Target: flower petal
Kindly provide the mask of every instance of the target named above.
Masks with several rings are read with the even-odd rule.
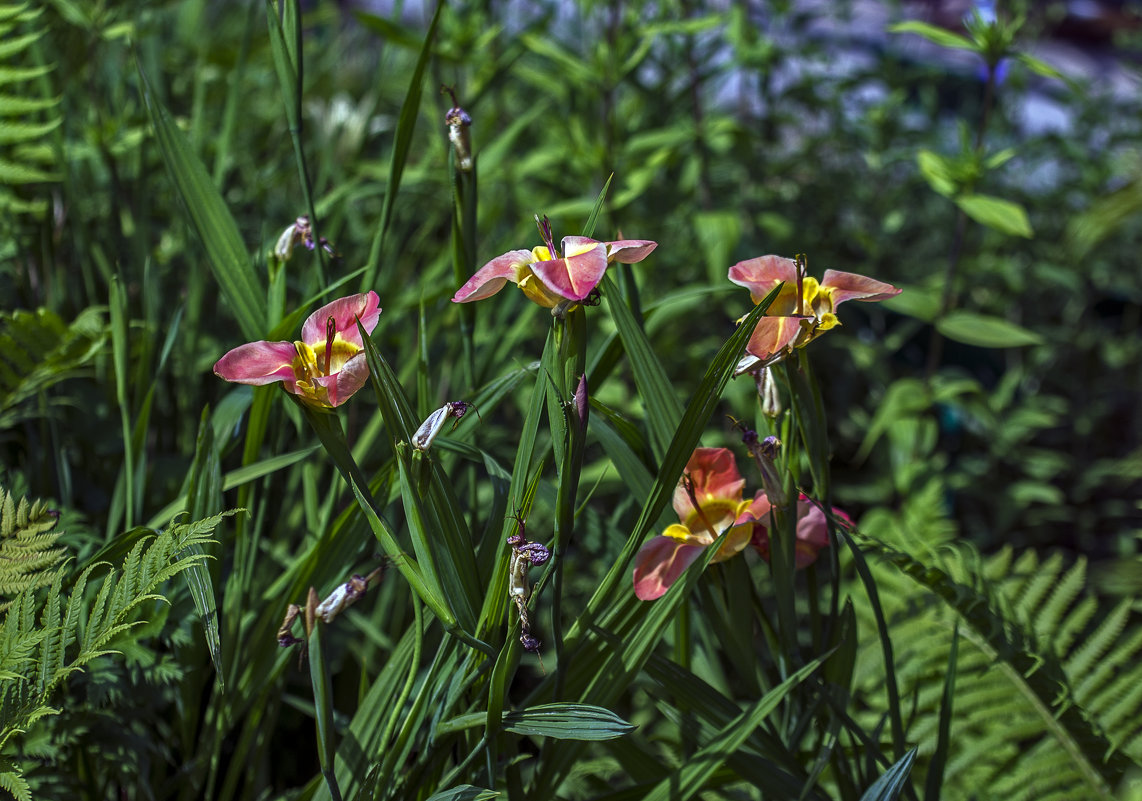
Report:
[[[564,237],[564,252],[568,254],[565,258],[538,262],[531,265],[531,269],[540,280],[556,294],[572,300],[582,300],[594,289],[602,278],[607,268],[606,248],[602,243],[582,237]]]
[[[368,379],[369,371],[366,354],[362,351],[351,358],[342,366],[341,370],[332,376],[317,380],[325,384],[329,391],[329,401],[331,406],[336,407],[347,401],[350,397],[364,386]]]
[[[760,319],[751,336],[746,348],[747,353],[763,361],[767,360],[781,353],[794,341],[801,330],[800,321],[808,318],[795,316],[788,316],[770,317],[766,316]]]
[[[288,342],[259,341],[242,345],[231,350],[215,363],[213,371],[219,377],[227,381],[252,385],[263,385],[279,381],[294,381],[294,374],[292,363],[297,354],[295,346]]]
[[[648,240],[619,240],[606,243],[607,257],[609,263],[617,262],[629,264],[643,261],[657,246],[657,242]]]
[[[656,536],[644,544],[635,558],[635,565],[633,575],[635,594],[640,600],[653,600],[661,597],[686,569],[691,564],[701,555],[704,547],[686,544],[670,537]]]
[[[900,294],[902,290],[886,283],[853,273],[831,270],[826,270],[820,287],[830,289],[834,307],[848,300],[856,300],[872,302],[884,300]]]
[[[452,302],[457,303],[471,302],[489,297],[498,292],[509,280],[515,283],[519,282],[523,268],[535,261],[532,252],[528,250],[515,250],[504,254],[490,261],[474,274],[453,296]]]
[[[813,503],[807,500],[799,500],[797,507],[798,520],[796,530],[796,536],[795,563],[797,568],[804,568],[816,560],[818,551],[828,546],[829,542],[826,518],[822,510]]]
[[[696,448],[685,467],[685,475],[689,475],[692,488],[699,504],[703,506],[717,502],[727,503],[735,507],[740,501],[745,482],[737,468],[733,453],[728,448]],[[693,503],[681,480],[674,490],[673,506],[681,521],[689,519],[694,513]]]
[[[301,340],[312,347],[325,343],[327,337],[326,326],[329,318],[333,316],[336,332],[340,334],[342,339],[359,347],[364,347],[356,325],[356,319],[360,318],[362,324],[367,332],[371,333],[378,321],[380,312],[379,299],[375,292],[371,291],[337,299],[321,307],[310,315],[303,324]]]
[[[784,282],[789,287],[793,287],[793,295],[795,299],[797,272],[796,263],[790,259],[773,255],[768,255],[739,262],[730,268],[728,276],[730,281],[750,290],[752,301],[757,304],[780,283]]]

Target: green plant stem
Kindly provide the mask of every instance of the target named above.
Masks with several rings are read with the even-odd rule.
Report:
[[[940,305],[936,320],[943,319],[954,307],[956,298],[955,285],[958,266],[966,233],[967,215],[961,208],[957,215],[953,237],[943,281]],[[981,154],[985,134],[994,102],[996,83],[996,65],[989,63],[982,110],[976,130],[974,146],[977,155]],[[939,366],[943,349],[943,335],[933,326],[926,365],[926,379],[930,382]]]

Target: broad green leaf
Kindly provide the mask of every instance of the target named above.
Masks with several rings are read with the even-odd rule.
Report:
[[[1038,334],[1006,320],[965,310],[955,310],[936,322],[936,328],[945,337],[969,345],[990,348],[1015,347],[1043,344],[1043,338]]]
[[[252,341],[262,339],[266,325],[266,291],[251,264],[234,219],[202,163],[192,150],[185,136],[153,93],[141,65],[136,64],[143,87],[143,92],[155,135],[169,173],[185,205],[192,225],[198,234],[220,287],[246,338]]]
[[[956,192],[955,172],[947,158],[928,149],[920,149],[916,157],[918,166],[922,175],[934,191],[943,196],[949,197]]]
[[[1003,233],[1029,238],[1033,237],[1033,231],[1023,207],[1016,203],[992,196],[977,194],[968,194],[954,198],[954,202],[971,218],[981,224]]]
[[[524,710],[505,713],[502,719],[503,728],[517,734],[548,737],[563,740],[608,740],[621,737],[633,731],[636,727],[612,712],[601,707],[584,704],[553,703],[530,707]]]
[[[861,801],[896,801],[907,784],[908,778],[917,749],[913,748],[877,779],[861,797]]]
[[[931,24],[914,20],[895,24],[889,27],[888,31],[892,33],[911,33],[916,34],[940,46],[951,48],[978,51],[979,47],[968,38]]]

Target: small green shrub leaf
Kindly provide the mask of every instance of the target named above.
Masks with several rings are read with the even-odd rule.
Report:
[[[1003,233],[1029,238],[1033,237],[1033,231],[1023,207],[1016,203],[992,196],[976,194],[971,194],[957,197],[954,202],[970,217],[978,223]]]
[[[936,323],[937,330],[944,336],[955,341],[979,347],[1015,347],[1042,344],[1043,340],[1041,336],[1010,321],[965,310],[957,310],[950,313]]]
[[[890,26],[888,30],[892,33],[913,33],[941,46],[955,49],[978,50],[978,46],[968,38],[931,24],[913,20],[900,23]]]

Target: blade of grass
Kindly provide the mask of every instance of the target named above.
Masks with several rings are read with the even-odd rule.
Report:
[[[412,141],[412,136],[419,111],[424,75],[431,54],[438,22],[445,4],[444,0],[439,0],[428,28],[410,83],[409,89],[399,115],[394,141],[386,191],[380,220],[370,248],[365,277],[362,283],[362,292],[372,288],[379,270],[384,238],[391,220],[395,201]]]
[[[328,667],[324,644],[324,622],[318,621],[309,636],[308,642],[309,665],[314,698],[318,760],[333,801],[341,801],[341,794],[334,768],[334,738],[335,726],[333,718],[332,697],[332,682]]]
[[[685,765],[665,778],[645,797],[645,801],[685,801],[698,793],[715,771],[735,753],[752,733],[790,692],[817,670],[825,657],[810,662],[761,698],[749,709],[744,711],[724,728],[718,735],[695,754],[687,759]]]
[[[677,429],[683,410],[675,390],[644,332],[612,280],[604,275],[603,284],[603,295],[619,336],[627,353],[638,389],[646,409],[646,422],[650,435],[651,447],[657,459],[662,459]]]
[[[199,158],[195,154],[181,131],[153,92],[138,60],[136,65],[143,89],[144,98],[165,164],[205,250],[214,275],[246,338],[252,341],[261,339],[266,327],[266,292],[253,268],[234,219]]]

